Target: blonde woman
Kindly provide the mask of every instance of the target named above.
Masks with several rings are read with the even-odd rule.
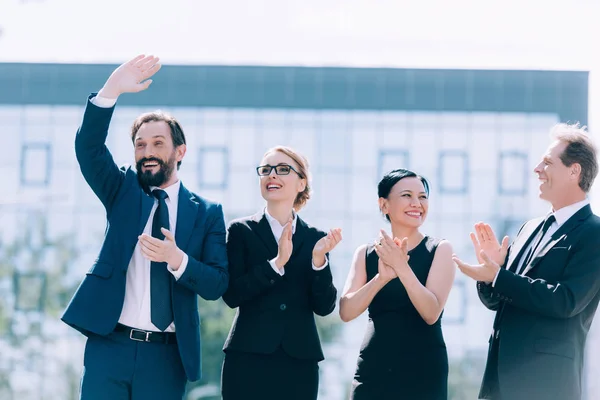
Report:
[[[272,400],[306,400],[317,399],[318,387],[318,362],[324,359],[313,314],[324,316],[334,311],[337,292],[333,282],[327,254],[341,241],[341,229],[333,229],[327,234],[309,225],[299,217],[298,212],[310,198],[310,175],[306,159],[290,147],[278,146],[267,151],[257,168],[261,194],[267,206],[255,215],[233,221],[229,226],[227,244],[230,278],[229,287],[222,299],[232,308],[238,308],[231,330],[224,346],[225,356],[222,373],[222,395],[224,400],[251,399]]]

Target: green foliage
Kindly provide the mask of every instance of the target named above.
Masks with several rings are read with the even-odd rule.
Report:
[[[30,394],[14,393],[10,379],[13,363],[22,364],[29,361],[33,367],[33,372],[38,373],[42,379],[44,372],[42,348],[51,348],[60,338],[44,332],[42,327],[45,322],[57,318],[76,288],[76,283],[68,281],[68,272],[79,255],[74,243],[74,235],[66,235],[49,240],[47,233],[48,223],[45,214],[30,212],[28,220],[31,224],[26,224],[22,227],[21,234],[10,243],[0,243],[0,286],[6,290],[0,294],[0,344],[3,348],[10,347],[13,358],[0,367],[0,398],[4,399],[21,398]],[[69,386],[78,388],[79,373],[72,365],[59,365],[62,381]],[[13,326],[16,321],[20,321],[20,329],[15,330]],[[37,365],[32,359],[42,359]],[[35,398],[36,394],[32,394],[29,398]]]

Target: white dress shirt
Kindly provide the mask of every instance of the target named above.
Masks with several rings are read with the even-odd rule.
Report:
[[[581,201],[562,208],[553,212],[551,211],[547,216],[554,214],[555,220],[550,226],[542,238],[534,254],[529,258],[533,260],[536,254],[550,241],[553,234],[569,219],[578,211],[585,206],[589,204],[589,200],[587,198]],[[524,250],[523,255],[527,254],[534,243],[536,243],[541,230],[538,233]],[[525,257],[522,255],[515,273],[520,274],[524,268]],[[495,284],[498,276],[498,272],[492,284],[493,287]]]
[[[150,272],[151,262],[143,256],[139,241],[136,245],[131,259],[129,263],[126,278],[125,298],[121,314],[118,323],[131,327],[151,331],[161,331],[151,322],[150,301]],[[178,198],[181,182],[179,181],[164,189],[168,196],[165,200],[169,213],[169,230],[175,234],[178,206]],[[167,268],[176,279],[180,278],[185,271],[188,261],[188,256],[184,253],[183,259],[179,268],[175,271],[171,266],[167,265]],[[111,107],[116,103],[116,99],[110,99],[99,97],[95,97],[90,100],[95,106],[107,108]],[[158,206],[158,200],[154,198],[154,204],[143,232],[151,236],[153,219],[156,210]],[[174,322],[164,331],[175,332]],[[150,187],[151,191],[158,187]]]
[[[270,226],[276,241],[278,244],[284,229],[285,225],[281,225],[274,217],[270,215],[265,208],[265,215]],[[280,269],[276,266],[274,258],[273,260],[268,261],[274,270],[276,272],[282,276],[284,275],[285,271],[283,267]],[[292,235],[295,233],[297,221],[297,214],[293,211],[292,231]],[[327,267],[328,263],[327,257],[325,257],[325,264],[321,267],[316,267],[312,261],[312,267],[315,271],[319,271]]]

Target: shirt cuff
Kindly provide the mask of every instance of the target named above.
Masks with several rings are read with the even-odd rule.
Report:
[[[187,254],[184,253],[182,261],[180,267],[176,270],[174,270],[171,266],[167,264],[167,268],[168,270],[175,278],[177,280],[183,275],[187,267],[188,262],[188,258]]]
[[[491,284],[492,287],[495,287],[495,284],[500,272],[500,269],[499,269],[494,279]]]
[[[276,265],[274,260],[270,260],[269,263],[275,272],[282,276],[283,276],[285,272],[284,268],[279,269]]]
[[[110,108],[116,105],[117,99],[113,99],[100,96],[97,95],[91,99],[90,100],[91,103],[98,107],[103,108]]]
[[[321,271],[322,270],[328,266],[328,260],[326,256],[325,258],[325,263],[320,267],[316,267],[313,260],[312,262],[311,260],[313,270],[317,271]]]

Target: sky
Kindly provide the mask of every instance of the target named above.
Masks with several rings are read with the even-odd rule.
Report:
[[[599,30],[596,26],[600,11],[598,0],[513,0],[493,1],[469,0],[437,1],[373,0],[367,1],[345,0],[252,0],[222,1],[192,0],[106,0],[93,2],[77,0],[0,0],[0,25],[5,29],[0,44],[0,61],[103,62],[119,62],[141,52],[155,52],[167,63],[327,65],[422,67],[588,69],[596,62],[592,53]]]
[[[71,0],[0,0],[0,26],[4,30],[0,40],[0,62],[121,63],[141,53],[158,55],[164,64],[288,65],[435,68],[528,69],[577,70],[590,71],[590,127],[600,123],[600,58],[597,45],[600,34],[600,0],[343,0],[212,0],[113,0],[93,1]]]

